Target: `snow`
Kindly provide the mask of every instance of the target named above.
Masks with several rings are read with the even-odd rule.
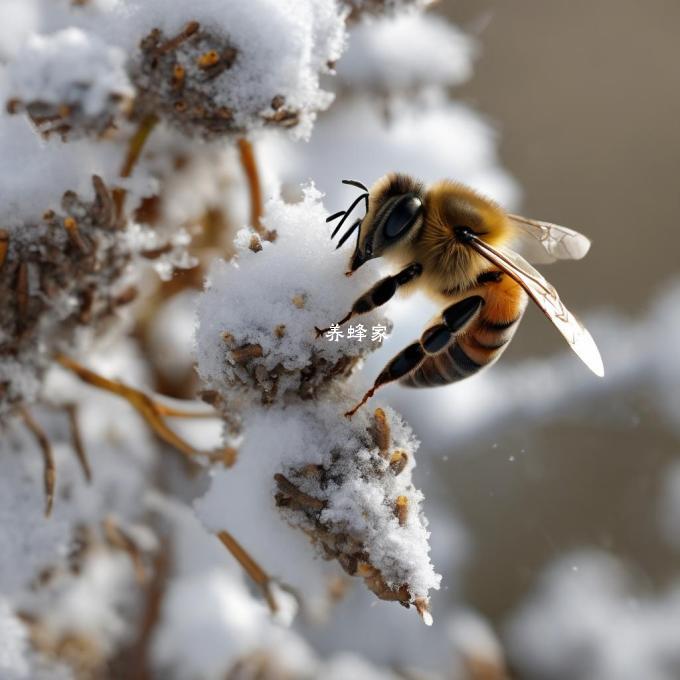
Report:
[[[29,677],[29,664],[26,656],[28,647],[27,632],[23,624],[16,618],[7,602],[4,598],[0,598],[0,673],[4,680],[21,680]]]
[[[674,680],[680,667],[680,592],[676,589],[657,597],[637,595],[632,588],[631,579],[623,565],[604,553],[582,552],[563,556],[544,573],[536,590],[510,621],[508,629],[509,651],[523,677],[577,680],[598,680],[608,678],[620,680]]]
[[[384,669],[373,666],[357,655],[347,653],[336,655],[325,664],[323,668],[323,673],[319,673],[317,677],[327,680],[345,680],[348,678],[362,678],[362,680],[396,680],[397,675]]]
[[[109,142],[93,143],[85,140],[73,141],[65,144],[54,137],[47,141],[41,140],[22,117],[0,114],[0,158],[22,158],[22,163],[3,164],[0,168],[0,218],[3,228],[10,231],[23,228],[26,222],[34,221],[40,223],[46,210],[59,211],[62,197],[66,191],[74,191],[84,200],[93,200],[92,174],[99,175],[108,186],[116,183],[122,156],[121,149]]]
[[[402,12],[408,12],[417,9],[421,9],[432,3],[435,0],[342,0],[346,5],[352,9],[352,16],[357,17],[369,16],[373,14],[384,14],[391,15]]]
[[[367,337],[360,341],[346,337],[337,342],[315,336],[313,328],[345,315],[355,297],[369,287],[366,271],[347,281],[340,254],[329,254],[325,213],[318,191],[308,186],[300,203],[288,205],[276,198],[268,203],[263,225],[277,234],[274,242],[263,242],[257,253],[248,248],[252,238],[244,231],[237,236],[238,256],[233,263],[219,263],[210,271],[209,284],[198,303],[197,353],[199,373],[207,387],[221,392],[230,418],[243,409],[243,438],[235,467],[213,473],[211,489],[196,505],[198,514],[210,531],[227,530],[246,543],[246,549],[275,576],[305,593],[315,580],[301,577],[298,565],[305,541],[285,530],[266,532],[278,504],[286,521],[311,536],[327,555],[336,557],[351,576],[358,572],[380,598],[405,588],[399,598],[409,602],[427,598],[430,589],[439,587],[440,577],[435,574],[429,559],[427,522],[421,512],[422,494],[413,488],[411,478],[417,441],[400,417],[388,408],[382,413],[390,432],[387,444],[369,432],[378,426],[370,409],[365,409],[350,422],[341,415],[358,396],[334,366],[347,357],[356,360],[378,345]],[[315,500],[310,507],[299,506],[290,486]],[[389,465],[393,454],[406,461],[396,473]],[[245,361],[237,359],[238,353],[253,347],[259,348]],[[311,387],[305,382],[310,371],[321,376]],[[376,318],[374,313],[361,319],[369,328]],[[319,392],[316,399],[308,400],[310,389]],[[249,519],[247,527],[240,526],[243,516]],[[405,505],[401,516],[396,506]]]
[[[347,254],[334,251],[325,219],[327,214],[318,191],[308,186],[301,203],[289,205],[277,197],[268,202],[263,222],[266,228],[277,230],[275,242],[263,242],[259,253],[249,249],[252,233],[242,230],[237,238],[238,255],[234,262],[217,261],[211,268],[206,289],[198,303],[196,345],[199,374],[209,388],[229,393],[231,400],[239,393],[249,394],[251,399],[272,400],[282,398],[289,392],[312,394],[332,378],[338,362],[359,359],[379,344],[369,336],[360,341],[345,337],[337,342],[315,336],[314,326],[325,327],[343,317],[357,297],[368,289],[376,279],[375,268],[365,267],[349,280],[344,275]],[[254,358],[245,366],[234,358],[234,350],[249,345],[261,347],[261,357]],[[387,322],[378,311],[361,317],[361,321],[367,328]]]
[[[207,134],[217,131],[199,120],[171,114],[176,96],[169,75],[176,64],[184,69],[186,86],[185,99],[191,109],[192,103],[213,110],[222,108],[231,112],[234,118],[224,123],[224,130],[243,131],[274,123],[293,128],[295,137],[308,137],[317,111],[324,109],[332,102],[332,96],[320,88],[319,78],[340,55],[344,44],[344,17],[333,0],[259,0],[245,4],[215,0],[202,0],[192,3],[190,10],[183,4],[169,4],[161,0],[130,0],[119,4],[112,14],[111,39],[124,46],[130,54],[153,29],[159,29],[164,41],[174,37],[192,21],[200,23],[200,30],[167,56],[149,52],[133,59],[132,76],[140,91],[143,106],[163,110],[168,118],[189,132]],[[212,49],[217,50],[226,64],[226,54],[230,53],[229,66],[209,75],[198,63],[199,57]],[[160,60],[157,67],[148,62],[152,57]]]
[[[469,664],[498,669],[500,673],[505,665],[503,649],[489,623],[476,612],[460,606],[447,622],[448,635],[459,655]]]
[[[36,4],[30,0],[4,0],[0,5],[0,61],[5,61],[19,51],[38,24],[39,13]]]
[[[499,163],[495,127],[470,108],[449,99],[449,90],[469,77],[476,44],[437,15],[417,13],[424,1],[231,1],[93,0],[80,7],[67,0],[6,0],[0,8],[0,99],[19,98],[19,112],[36,102],[71,105],[72,134],[44,140],[25,116],[0,114],[0,151],[8,161],[0,168],[0,223],[11,239],[2,281],[11,281],[18,252],[43,253],[48,208],[64,219],[63,192],[76,191],[84,204],[94,199],[91,174],[129,190],[124,229],[106,231],[105,243],[119,248],[139,284],[139,306],[102,324],[67,325],[82,289],[71,289],[41,316],[34,343],[0,359],[0,384],[10,379],[11,400],[26,402],[52,443],[58,473],[53,516],[45,521],[41,451],[19,420],[7,414],[0,440],[0,523],[0,678],[51,678],[84,675],[76,662],[66,667],[56,646],[72,637],[96,649],[99,663],[108,664],[137,633],[151,587],[159,587],[160,616],[151,633],[149,660],[154,676],[213,680],[232,674],[330,678],[463,677],[473,667],[502,672],[501,644],[484,618],[462,604],[461,567],[474,548],[474,531],[461,528],[431,454],[439,445],[458,445],[507,421],[547,420],[573,402],[619,393],[634,385],[651,386],[656,409],[677,429],[677,364],[664,346],[677,336],[678,288],[672,288],[651,313],[637,321],[599,314],[593,325],[609,368],[606,383],[591,383],[565,355],[500,367],[454,388],[417,393],[385,388],[349,421],[342,416],[390,357],[414,338],[431,310],[417,296],[356,319],[370,331],[367,338],[316,339],[314,329],[342,318],[356,298],[386,273],[378,261],[345,278],[351,243],[336,253],[325,218],[357,196],[341,178],[371,182],[391,170],[407,171],[427,183],[447,177],[466,182],[512,209],[520,191]],[[666,660],[677,664],[678,596],[675,586],[660,595],[638,595],[617,564],[578,554],[547,576],[508,628],[514,664],[528,677],[573,677],[569,663],[584,657],[583,678],[662,679]],[[45,372],[58,334],[71,355],[104,375],[146,388],[159,377],[191,390],[193,325],[198,371],[204,389],[218,391],[219,419],[170,424],[209,450],[216,431],[239,450],[235,466],[187,463],[157,441],[130,406],[55,369]],[[271,242],[245,227],[251,205],[237,150],[215,136],[250,135],[264,180],[264,228],[277,234]],[[214,534],[228,530],[269,575],[278,613],[272,617],[256,585]],[[146,113],[161,117],[130,179],[117,177],[133,127]],[[677,474],[670,467],[659,508],[661,528],[672,547],[677,543]],[[74,403],[94,476],[86,483],[71,441],[65,403]],[[106,539],[106,522],[114,522],[137,547],[148,581],[141,583],[130,555]],[[208,271],[206,289],[200,293],[172,276],[175,267],[198,263]],[[155,264],[170,283],[161,287],[136,254],[173,245]],[[134,119],[98,137],[128,97],[135,98]],[[194,22],[201,25],[153,65],[157,47]],[[132,217],[141,197],[159,197],[148,226]],[[130,279],[122,277],[88,279],[101,292]],[[420,606],[428,628],[412,613],[378,596]],[[372,325],[396,328],[384,343],[371,340]],[[171,71],[177,67],[185,81],[181,95],[172,88]],[[69,237],[61,232],[49,245],[62,253]],[[124,338],[144,335],[143,356]],[[219,70],[200,61],[217,49]],[[88,209],[68,199],[82,225]],[[168,572],[152,571],[156,557],[167,559]],[[38,267],[31,267],[31,291],[40,283]],[[337,59],[336,98],[329,91]]]
[[[396,477],[387,471],[388,464],[366,440],[367,421],[361,416],[349,423],[341,415],[342,401],[315,405],[297,405],[250,415],[244,422],[244,437],[235,466],[227,470],[214,472],[209,492],[195,504],[198,515],[210,531],[229,530],[272,576],[298,589],[305,599],[318,597],[314,590],[323,591],[323,574],[318,575],[304,535],[282,525],[277,515],[275,474],[282,474],[304,492],[324,502],[327,506],[318,515],[318,523],[333,534],[348,534],[363,543],[370,564],[379,569],[388,585],[408,584],[412,598],[426,596],[429,589],[438,587],[439,579],[429,562],[426,523],[418,509],[423,496],[412,488],[411,473],[415,442],[411,433],[392,415],[394,449],[404,450],[409,455],[409,466]],[[319,530],[308,515],[283,507],[283,514],[289,524],[312,534]],[[323,465],[332,481],[323,489],[316,480],[301,477],[301,471],[310,465]],[[408,496],[410,509],[407,525],[400,527],[393,510],[396,497],[402,494]],[[370,475],[370,467],[382,465],[382,474]]]
[[[597,381],[567,352],[538,359],[526,359],[513,366],[504,359],[492,368],[457,385],[419,392],[417,401],[412,398],[413,392],[405,388],[388,386],[384,394],[408,419],[417,431],[428,431],[428,441],[434,450],[443,445],[464,452],[463,445],[483,429],[487,431],[518,419],[523,423],[543,421],[570,408],[611,395],[629,391],[639,386],[648,386],[656,408],[673,430],[680,428],[678,416],[678,377],[680,365],[664,351],[667,342],[678,344],[680,329],[672,320],[678,316],[669,310],[680,310],[680,283],[672,281],[663,286],[647,314],[636,320],[608,312],[592,312],[584,321],[596,339],[607,368],[607,380]],[[432,313],[429,308],[421,308],[422,298],[410,298],[391,305],[390,310],[395,329],[382,351],[370,356],[365,370],[378,370],[387,358],[414,335],[408,324],[427,319]],[[581,418],[597,417],[600,411],[585,409],[579,412]],[[510,393],[521,394],[523,398],[508,400],[503,396]],[[444,404],[448,415],[445,420],[437,415]],[[639,351],[640,346],[651,347],[642,356]]]
[[[134,93],[125,69],[126,55],[120,48],[109,46],[96,36],[88,34],[77,28],[72,27],[48,36],[32,35],[21,50],[17,53],[8,68],[9,85],[8,94],[10,98],[18,100],[30,110],[32,103],[38,109],[52,104],[52,108],[44,108],[40,113],[44,116],[59,111],[62,106],[71,110],[63,117],[73,126],[95,127],[102,132],[117,113],[121,100],[132,97]]]
[[[430,86],[448,87],[460,84],[470,77],[475,44],[470,38],[439,15],[408,12],[397,15],[364,20],[351,29],[347,51],[338,64],[337,73],[338,80],[342,87],[350,88],[354,91],[371,90],[392,95],[403,92],[414,92]]]
[[[37,410],[33,415],[50,437],[57,470],[57,482],[53,514],[49,521],[45,521],[41,453],[37,443],[18,420],[13,420],[0,441],[0,456],[3,472],[0,478],[0,516],[3,530],[0,534],[0,553],[13,556],[12,560],[0,562],[0,593],[11,595],[19,591],[44,568],[65,561],[74,526],[85,520],[96,523],[112,513],[122,521],[133,518],[140,510],[141,495],[149,462],[149,435],[128,406],[117,399],[85,386],[59,369],[54,369],[48,379],[47,389],[56,404],[73,402],[79,405],[78,417],[84,446],[89,455],[94,477],[92,485],[86,484],[72,447],[66,414],[57,410]],[[105,366],[125,366],[130,373],[130,356],[109,354],[106,360],[93,363],[106,370]]]
[[[680,462],[675,461],[665,473],[663,478],[658,507],[659,528],[662,535],[668,544],[676,550],[680,552]]]
[[[226,677],[225,673],[241,659],[262,649],[275,656],[279,670],[300,673],[314,664],[311,650],[291,632],[272,623],[266,605],[253,599],[244,584],[218,569],[211,572],[183,577],[172,583],[164,604],[161,634],[154,639],[153,654],[157,667],[163,671],[163,677],[183,678],[196,677],[208,680]],[[197,601],[202,603],[201,607],[194,606]],[[286,656],[291,662],[285,662]]]
[[[64,576],[46,587],[37,595],[27,597],[24,605],[29,612],[39,602],[41,624],[45,626],[57,637],[78,633],[98,642],[105,654],[111,654],[119,644],[128,638],[130,632],[122,613],[123,607],[132,605],[135,595],[133,569],[128,555],[121,553],[95,552],[85,563],[80,573]]]
[[[462,181],[510,209],[515,204],[519,194],[516,183],[499,166],[495,148],[496,136],[493,128],[468,107],[445,99],[440,93],[430,91],[408,101],[396,100],[387,108],[387,117],[373,99],[363,95],[344,99],[318,120],[312,140],[306,145],[294,145],[280,138],[266,139],[262,153],[265,164],[270,165],[283,180],[285,188],[293,194],[296,184],[313,178],[317,187],[327,195],[326,202],[333,211],[348,204],[354,195],[340,180],[345,178],[358,179],[368,186],[389,171],[406,172],[427,184],[446,178]]]

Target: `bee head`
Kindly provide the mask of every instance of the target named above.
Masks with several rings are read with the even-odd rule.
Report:
[[[401,174],[389,174],[377,181],[369,192],[367,213],[360,223],[356,247],[350,261],[350,271],[354,271],[367,261],[381,256],[397,246],[402,246],[413,239],[422,225],[424,209],[423,188],[421,184],[409,176]]]

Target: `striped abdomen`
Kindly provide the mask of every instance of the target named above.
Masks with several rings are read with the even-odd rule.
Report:
[[[431,387],[444,385],[464,379],[497,360],[503,352],[514,335],[527,303],[527,296],[517,283],[509,277],[501,274],[496,279],[485,283],[466,292],[465,297],[478,295],[484,298],[484,303],[476,317],[466,326],[463,332],[453,337],[450,343],[435,355],[428,355],[416,369],[400,380],[400,384],[412,387]]]

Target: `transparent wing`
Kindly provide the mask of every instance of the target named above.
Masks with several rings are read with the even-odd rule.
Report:
[[[516,215],[508,215],[515,229],[515,235],[513,241],[513,249],[527,260],[539,264],[543,264],[565,259],[580,259],[585,256],[590,247],[591,243],[587,237],[572,229],[558,225],[531,219]]]
[[[563,304],[553,286],[521,256],[509,249],[492,247],[476,238],[470,242],[470,246],[511,277],[520,285],[560,332],[574,351],[591,370],[601,378],[604,374],[603,363],[598,349],[591,335],[580,322]]]

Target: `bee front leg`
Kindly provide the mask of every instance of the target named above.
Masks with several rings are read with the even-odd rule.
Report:
[[[351,309],[337,324],[342,325],[354,317],[368,312],[388,302],[394,295],[400,286],[402,286],[417,278],[422,272],[422,266],[418,263],[412,263],[402,270],[398,274],[386,277],[377,282],[374,286],[356,300]],[[322,329],[315,327],[317,339],[331,328],[330,327]]]
[[[355,407],[343,414],[349,418],[372,397],[377,389],[386,384],[397,380],[416,370],[428,355],[437,354],[450,344],[454,336],[464,330],[480,309],[484,302],[483,298],[479,296],[472,296],[448,307],[442,314],[441,321],[427,328],[423,333],[419,341],[413,343],[400,352],[389,362],[376,379],[371,389],[366,392],[362,399]]]

